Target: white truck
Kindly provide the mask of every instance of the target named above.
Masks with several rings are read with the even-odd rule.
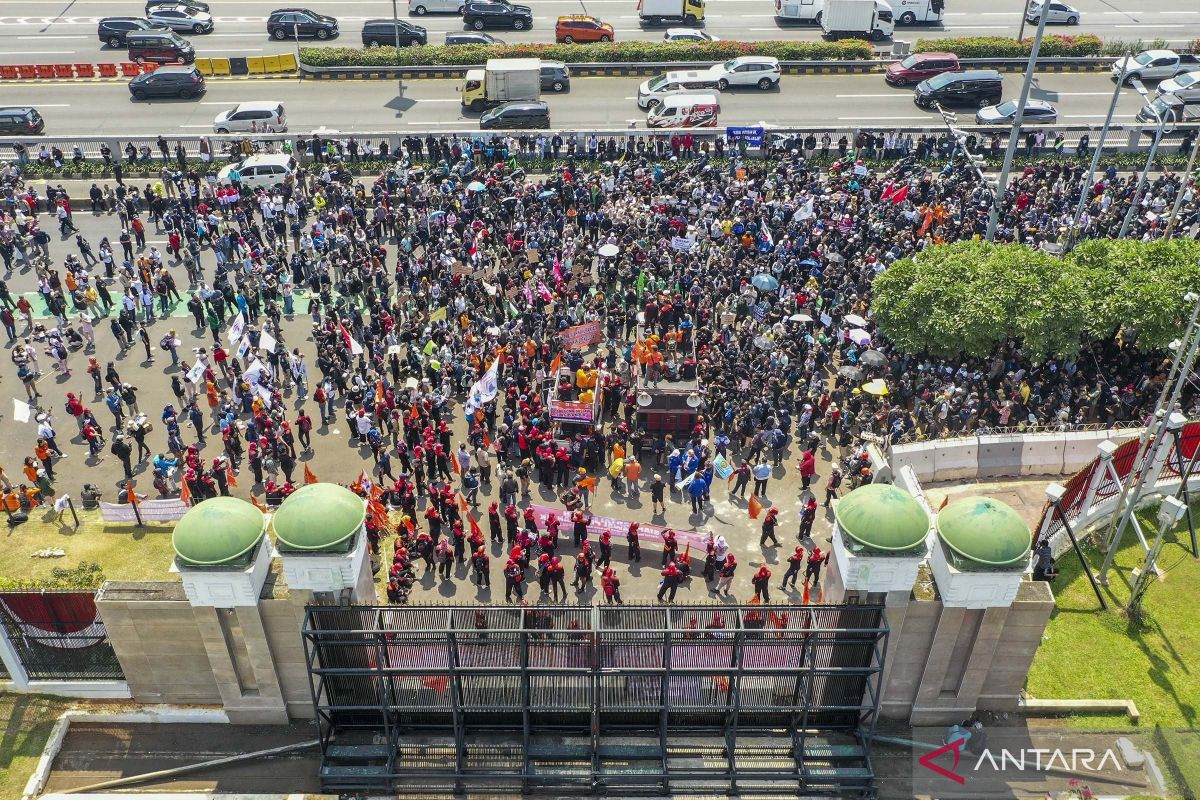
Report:
[[[703,20],[705,15],[705,7],[704,0],[639,0],[638,7],[638,14],[641,22],[652,25],[675,23],[694,24]]]
[[[1146,50],[1134,56],[1117,59],[1111,67],[1111,73],[1114,79],[1119,79],[1124,70],[1127,82],[1135,79],[1143,81],[1158,81],[1170,79],[1184,73],[1200,69],[1200,61],[1196,55],[1181,55],[1169,50]]]
[[[888,0],[894,15],[896,24],[905,26],[921,24],[935,24],[943,21],[945,13],[945,0]]]
[[[825,0],[824,8],[819,17],[819,23],[825,36],[832,38],[849,37],[866,37],[876,42],[891,37],[894,32],[894,24],[891,6],[884,0]]]
[[[540,73],[541,61],[535,58],[520,58],[516,59],[488,59],[484,69],[471,69],[466,72],[461,93],[462,106],[473,111],[479,111],[510,101],[526,101],[539,99],[541,83]]]

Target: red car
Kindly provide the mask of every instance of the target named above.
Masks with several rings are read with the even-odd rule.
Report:
[[[924,80],[945,72],[956,72],[961,70],[958,57],[951,53],[921,53],[911,55],[901,61],[889,65],[885,74],[885,80],[889,85],[898,86],[914,85]]]

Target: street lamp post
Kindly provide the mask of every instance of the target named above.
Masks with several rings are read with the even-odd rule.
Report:
[[[400,35],[397,0],[392,0],[394,41],[395,55],[395,60],[398,67],[399,65]],[[398,92],[402,90],[403,84],[402,79],[398,77]]]
[[[994,197],[985,238],[987,242],[992,242],[998,225],[1000,212],[1006,196],[1009,173],[1019,140],[1019,136],[1036,66],[1048,14],[1044,6],[1039,17],[1037,31],[1032,45],[1021,92],[1017,102],[1017,106],[1002,167]]]
[[[1149,101],[1148,94],[1143,84],[1135,79],[1133,86],[1147,103],[1146,107],[1154,117],[1156,121],[1154,138],[1149,151],[1147,159],[1129,208],[1124,218],[1123,223],[1118,235],[1119,240],[1125,238],[1134,216],[1141,203],[1143,192],[1143,184],[1149,190],[1148,175],[1153,166],[1159,144],[1165,134],[1169,115],[1160,113]]]
[[[1103,127],[1090,164],[1088,181],[1080,186],[1080,196],[1068,235],[1065,251],[1070,251],[1074,245],[1077,232],[1085,205],[1089,189],[1092,185],[1095,173],[1104,147],[1121,91],[1124,85],[1131,60],[1131,51],[1126,51],[1122,64],[1122,71],[1118,78]]]
[[[1164,238],[1169,240],[1173,235],[1177,220],[1178,214],[1181,208],[1188,181],[1191,175],[1200,147],[1200,135],[1198,135],[1193,143],[1187,166],[1181,179],[1181,183],[1174,202]]]

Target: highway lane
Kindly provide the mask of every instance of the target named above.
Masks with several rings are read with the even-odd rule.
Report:
[[[455,80],[406,81],[400,94],[395,81],[356,81],[316,82],[282,78],[256,81],[212,80],[203,100],[133,102],[124,83],[87,84],[61,83],[5,87],[5,103],[37,105],[47,120],[46,135],[93,134],[115,135],[211,132],[212,119],[226,107],[245,100],[271,100],[285,103],[291,132],[306,132],[323,127],[342,131],[475,129],[478,115],[462,112]],[[778,91],[729,91],[722,95],[720,125],[766,124],[780,126],[941,126],[940,116],[915,107],[911,90],[889,88],[879,76],[785,76]],[[635,105],[639,79],[577,78],[568,93],[546,95],[556,128],[626,128],[631,121],[644,128],[645,115]],[[1061,123],[1098,124],[1103,120],[1114,83],[1104,75],[1049,74],[1038,78],[1033,96],[1053,102],[1059,110]],[[1122,91],[1117,121],[1130,123],[1141,102],[1132,88]],[[1005,76],[1009,97],[1018,94],[1021,75]],[[971,110],[959,113],[964,122],[974,119]]]
[[[6,0],[0,4],[0,63],[119,61],[123,51],[103,48],[95,35],[96,21],[107,15],[142,15],[145,4],[140,0]],[[1200,34],[1200,7],[1161,0],[1074,0],[1073,4],[1084,13],[1082,24],[1072,28],[1054,26],[1052,33],[1095,33],[1105,38],[1186,41]],[[200,55],[218,56],[270,54],[289,51],[295,45],[270,41],[265,34],[265,16],[274,8],[289,5],[285,0],[209,0],[216,18],[216,31],[193,38]],[[641,29],[636,13],[636,0],[528,0],[535,13],[534,29],[524,32],[498,31],[494,34],[509,42],[551,41],[556,16],[579,12],[584,9],[615,25],[618,39],[661,40],[662,29]],[[767,39],[818,40],[821,31],[809,26],[780,26],[775,22],[773,0],[709,0],[705,30],[724,39],[758,40]],[[1017,35],[1023,0],[1005,0],[1002,7],[989,0],[949,0],[944,27],[919,26],[899,28],[895,38],[908,41],[945,35]],[[359,46],[362,21],[371,17],[391,17],[391,3],[386,0],[313,0],[308,6],[339,18],[343,35],[323,46]],[[440,42],[446,32],[464,29],[459,18],[451,15],[430,15],[410,18],[429,29],[432,44]],[[407,17],[407,0],[400,0],[400,13]]]

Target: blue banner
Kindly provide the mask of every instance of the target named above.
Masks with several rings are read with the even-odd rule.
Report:
[[[727,141],[732,142],[744,141],[748,146],[758,147],[762,146],[764,139],[765,131],[763,127],[726,127],[726,133]]]

